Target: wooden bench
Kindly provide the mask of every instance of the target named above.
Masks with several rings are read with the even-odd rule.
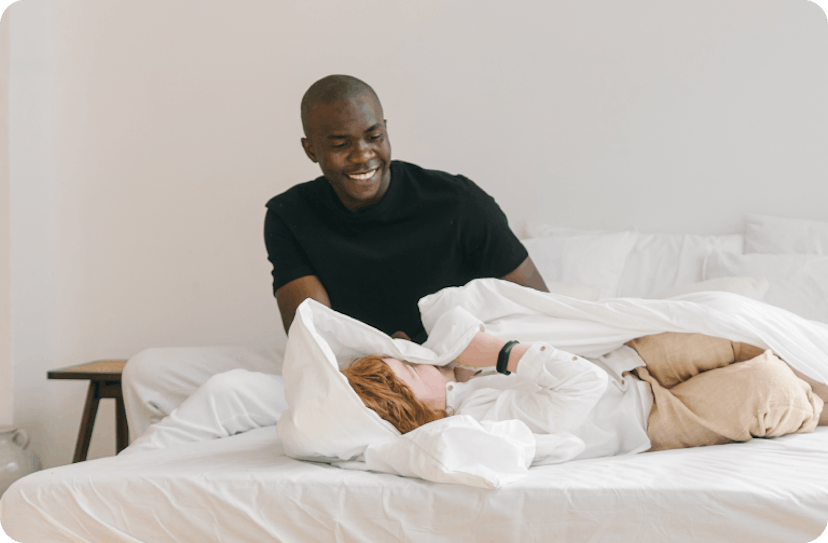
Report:
[[[87,455],[100,399],[105,398],[114,398],[116,403],[116,452],[123,450],[128,444],[128,429],[121,385],[121,374],[127,361],[120,359],[108,359],[95,361],[50,371],[46,374],[49,379],[89,380],[90,382],[72,463],[86,460]]]

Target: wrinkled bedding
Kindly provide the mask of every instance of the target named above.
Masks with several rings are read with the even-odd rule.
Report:
[[[225,438],[70,465],[33,474],[15,483],[0,500],[0,522],[9,536],[24,543],[107,543],[221,541],[267,542],[276,541],[570,541],[785,542],[812,541],[824,531],[828,520],[828,428],[820,427],[816,432],[744,443],[576,461],[530,468],[526,476],[497,490],[338,468],[327,464],[287,458],[275,427],[268,427]],[[828,380],[828,327],[738,296],[708,293],[688,295],[673,301],[618,299],[594,303],[559,297],[540,296],[495,280],[482,280],[458,289],[447,289],[423,302],[422,308],[427,329],[434,325],[434,317],[457,305],[484,321],[489,333],[524,340],[538,334],[533,324],[546,319],[547,341],[583,356],[597,356],[636,336],[661,331],[696,331],[773,349],[795,367],[815,379]]]
[[[457,356],[480,327],[495,336],[528,342],[544,341],[560,349],[583,356],[600,357],[634,338],[666,331],[702,333],[771,349],[795,368],[818,381],[828,382],[828,326],[802,318],[782,309],[730,293],[702,292],[665,300],[623,298],[593,302],[540,292],[496,279],[480,279],[458,288],[447,288],[420,301],[420,308],[429,339],[423,346],[396,340],[310,300],[303,302],[292,327],[283,369],[288,407],[277,426],[287,454],[295,458],[337,461],[343,467],[369,470],[488,488],[500,488],[524,477],[532,464],[566,461],[578,454],[570,434],[533,434],[521,421],[503,421],[482,425],[466,416],[455,416],[430,423],[402,436],[363,405],[337,369],[356,356],[378,352],[416,362],[443,364]],[[540,450],[552,455],[538,462]]]
[[[382,474],[343,470],[328,465],[294,460],[283,455],[274,427],[270,427],[211,442],[190,444],[138,455],[100,459],[39,472],[17,482],[0,501],[0,521],[9,536],[24,543],[185,543],[213,541],[253,543],[331,541],[425,541],[468,542],[491,541],[602,541],[632,543],[640,541],[709,542],[804,542],[814,540],[828,524],[828,429],[820,427],[816,433],[712,447],[589,460],[532,468],[528,477],[501,489],[489,490]]]

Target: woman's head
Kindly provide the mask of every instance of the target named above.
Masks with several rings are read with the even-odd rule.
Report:
[[[438,409],[420,397],[412,390],[421,388],[417,382],[415,373],[409,378],[404,374],[410,370],[406,369],[410,364],[377,355],[370,355],[355,360],[348,368],[341,370],[365,405],[378,413],[380,417],[390,422],[402,433],[406,433],[424,424],[447,416],[445,409]],[[441,372],[432,366],[427,366],[433,370],[426,370],[423,375],[427,381],[428,389],[435,389],[437,385],[437,378],[431,375],[433,371]],[[445,391],[443,387],[442,405],[445,406]],[[423,397],[423,392],[419,390],[419,395]],[[406,385],[407,380],[412,386]]]

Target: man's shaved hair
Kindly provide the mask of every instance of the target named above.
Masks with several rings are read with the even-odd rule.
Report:
[[[306,137],[309,137],[309,120],[312,106],[316,104],[327,104],[361,95],[367,92],[374,97],[379,105],[379,98],[371,87],[366,83],[352,76],[344,75],[329,75],[313,83],[303,96],[301,104],[301,116],[303,128]]]

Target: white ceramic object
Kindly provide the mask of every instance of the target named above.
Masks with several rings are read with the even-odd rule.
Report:
[[[12,426],[0,426],[0,496],[16,480],[35,471],[42,469],[40,461],[36,455],[27,450],[29,443],[29,439],[25,430]]]

